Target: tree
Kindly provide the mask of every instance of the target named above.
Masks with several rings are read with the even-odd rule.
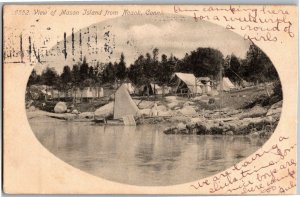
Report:
[[[225,76],[236,82],[240,82],[244,79],[242,78],[243,68],[241,62],[241,60],[233,54],[229,56],[229,54],[225,59],[224,67],[225,71]]]
[[[153,61],[158,61],[159,48],[158,50],[158,48],[154,48],[152,52],[153,56]]]
[[[278,74],[274,66],[270,60],[263,51],[259,49],[256,45],[252,44],[250,46],[246,56],[246,62],[245,69],[243,73],[243,74],[247,79],[248,80],[254,82],[264,82],[279,79]]]
[[[67,84],[72,82],[72,75],[70,67],[66,65],[65,67],[64,65],[63,71],[60,77],[61,77],[61,80],[63,84]]]
[[[28,86],[29,86],[40,83],[41,79],[41,76],[37,74],[36,70],[34,69],[33,69],[30,76],[29,75],[29,79],[27,85]]]
[[[80,81],[80,75],[79,66],[75,64],[76,65],[73,65],[71,73],[72,75],[72,83],[77,86],[79,85]]]
[[[94,68],[93,66],[90,66],[88,72],[88,78],[91,79],[95,79],[95,75]]]
[[[146,64],[146,60],[143,55],[140,55],[136,61],[130,66],[128,76],[131,81],[138,86],[143,85],[147,83],[148,83],[148,78],[146,78],[145,70],[144,69],[144,65]]]
[[[120,62],[117,64],[116,69],[116,75],[117,79],[122,80],[126,78],[127,77],[126,68],[125,58],[123,53],[121,53]]]
[[[57,85],[57,82],[59,78],[57,73],[55,69],[54,68],[50,68],[48,67],[42,72],[41,79],[42,83],[45,85],[52,86]]]
[[[72,75],[73,93],[74,92],[73,102],[75,102],[77,89],[79,87],[81,79],[80,81],[80,75],[79,66],[77,65],[73,65],[71,73]]]
[[[55,69],[54,68],[50,68],[48,67],[42,72],[41,77],[41,83],[48,86],[55,87],[58,89],[62,88],[60,87],[61,83],[60,82],[59,83],[60,79]],[[47,95],[48,88],[46,89],[46,93]],[[45,100],[47,100],[47,98],[45,95]]]
[[[88,78],[89,66],[86,60],[86,57],[84,57],[82,64],[81,64],[79,69],[80,71],[80,79],[82,83],[85,79],[86,79]]]
[[[60,79],[62,87],[61,90],[62,88],[65,92],[67,95],[67,93],[72,87],[72,73],[70,67],[66,65],[67,66],[64,66],[62,74],[60,75]]]
[[[223,55],[219,50],[211,48],[199,48],[196,50],[191,52],[191,54],[189,55],[185,61],[192,67],[193,73],[194,73],[196,77],[207,76],[212,76],[215,78],[217,77],[224,62]]]
[[[103,81],[104,83],[108,83],[109,81],[109,83],[114,82],[116,77],[115,76],[115,69],[114,65],[110,62],[109,63],[105,65],[105,67],[103,71]]]

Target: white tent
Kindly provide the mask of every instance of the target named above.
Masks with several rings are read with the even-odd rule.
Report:
[[[225,77],[223,77],[222,83],[224,92],[225,91],[229,91],[236,88],[232,82],[231,82],[229,78]],[[218,90],[220,90],[221,86],[220,88],[220,84],[219,83]]]
[[[115,93],[114,110],[113,108],[114,119],[120,119],[126,116],[130,116],[133,115],[133,116],[137,115],[139,110],[137,106],[130,96],[128,91],[125,85],[123,83],[123,85],[119,87],[117,91]]]
[[[129,83],[123,83],[127,89],[129,93],[130,94],[134,94],[135,90],[134,85],[133,87],[132,83],[128,82]]]
[[[152,89],[154,92],[154,93],[158,95],[163,94],[163,87],[160,86],[156,84],[151,83],[151,85],[150,83]],[[170,93],[170,90],[171,88],[167,86],[165,86],[164,89],[164,94],[166,94]]]
[[[172,80],[176,79],[177,78],[179,79],[177,85],[175,89],[176,92],[180,91],[181,89],[188,88],[189,92],[192,93],[196,94],[197,93],[202,93],[202,88],[200,88],[204,85],[202,83],[198,81],[194,75],[195,74],[187,73],[181,73],[177,72],[175,73],[174,73],[171,79]]]

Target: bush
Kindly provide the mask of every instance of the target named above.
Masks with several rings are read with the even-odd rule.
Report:
[[[272,105],[282,100],[283,98],[282,89],[281,84],[279,80],[278,80],[273,83],[273,94],[269,97],[266,95],[261,95],[254,99],[255,100],[249,103],[246,103],[243,108],[245,108],[245,109],[254,107],[255,105],[259,105],[263,106],[263,107]]]
[[[273,87],[274,85],[273,92],[273,96],[279,97],[277,98],[280,100],[284,99],[283,98],[283,96],[281,82],[278,80],[274,82]]]

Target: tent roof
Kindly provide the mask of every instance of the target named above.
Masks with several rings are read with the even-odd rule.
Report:
[[[188,73],[183,73],[178,72],[174,73],[174,74],[172,78],[174,78],[176,76],[186,84],[189,86],[193,86],[195,85],[196,77],[195,78],[194,74]]]
[[[195,74],[187,73],[183,73],[177,72],[173,74],[172,79],[176,76],[182,81],[186,84],[190,91],[194,93],[197,92],[201,92],[201,88],[199,87],[195,88],[195,84],[196,82],[198,86],[204,85],[199,81],[195,79],[197,78],[193,75]]]
[[[235,88],[234,84],[232,83],[228,77],[223,77],[222,83],[223,87],[223,88],[224,91],[228,91]],[[217,89],[220,90],[220,84],[219,84]]]

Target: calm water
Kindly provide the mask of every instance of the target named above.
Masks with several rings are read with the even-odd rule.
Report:
[[[101,126],[90,123],[79,123],[58,121],[52,122],[30,121],[32,129],[39,140],[48,150],[61,159],[71,165],[91,174],[110,180],[128,184],[139,185],[170,185],[189,182],[212,175],[229,167],[248,156],[262,146],[265,141],[264,139],[246,137],[244,136],[209,136],[165,135],[162,131],[167,125],[144,125],[135,127],[113,126]]]

